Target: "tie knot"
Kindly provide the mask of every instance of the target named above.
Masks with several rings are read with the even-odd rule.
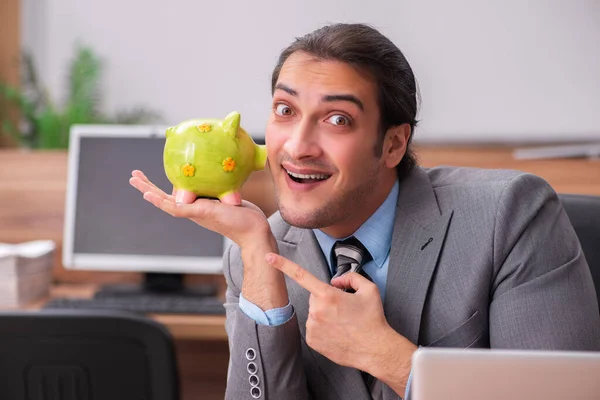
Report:
[[[343,275],[343,274],[351,271],[360,273],[361,267],[371,259],[371,255],[361,242],[356,237],[351,237],[345,240],[336,242],[333,248],[333,252],[336,260],[336,271],[333,278]]]

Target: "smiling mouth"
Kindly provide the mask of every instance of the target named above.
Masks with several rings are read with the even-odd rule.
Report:
[[[288,171],[284,169],[289,176],[292,180],[298,183],[314,183],[323,181],[328,179],[332,175],[324,174],[300,174]]]

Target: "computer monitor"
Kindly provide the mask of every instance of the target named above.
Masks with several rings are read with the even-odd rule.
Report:
[[[63,264],[67,269],[105,271],[131,271],[146,273],[145,291],[150,286],[163,290],[181,290],[183,273],[206,274],[221,274],[222,257],[229,240],[186,219],[176,218],[162,211],[143,199],[142,194],[128,183],[133,169],[140,169],[160,188],[169,194],[173,189],[165,174],[163,167],[163,153],[166,127],[131,125],[76,125],[71,128],[68,167],[63,252]]]

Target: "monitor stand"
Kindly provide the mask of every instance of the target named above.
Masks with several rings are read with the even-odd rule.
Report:
[[[218,284],[209,284],[195,285],[187,288],[184,284],[184,275],[177,273],[145,273],[144,280],[141,284],[117,284],[103,285],[94,297],[140,296],[141,295],[151,295],[158,296],[162,295],[169,296],[202,297],[216,297],[218,293]]]

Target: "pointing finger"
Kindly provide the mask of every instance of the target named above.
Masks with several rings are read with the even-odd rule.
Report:
[[[365,287],[370,287],[374,284],[367,279],[363,276],[355,272],[350,272],[332,280],[331,285],[340,289],[353,289],[356,293],[362,289],[363,291]]]
[[[269,253],[266,257],[267,263],[281,271],[304,288],[313,294],[317,294],[331,289],[330,285],[320,280],[308,271],[299,265],[281,256],[274,253]]]

